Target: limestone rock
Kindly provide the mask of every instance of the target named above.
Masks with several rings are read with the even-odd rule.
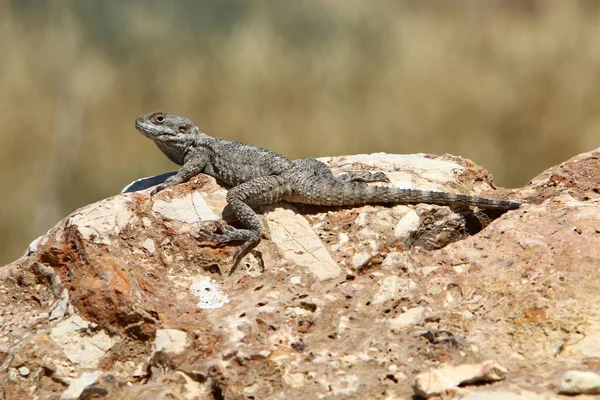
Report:
[[[225,274],[238,243],[216,245],[200,240],[199,229],[211,229],[223,213],[226,191],[211,178],[203,175],[150,197],[148,187],[160,179],[139,180],[127,192],[79,209],[30,245],[23,257],[0,269],[0,386],[6,399],[99,397],[109,399],[178,398],[350,398],[411,398],[417,375],[449,366],[474,365],[481,373],[482,360],[498,360],[507,371],[504,380],[482,386],[454,387],[443,392],[441,397],[486,398],[555,398],[565,370],[597,372],[600,324],[600,245],[600,153],[596,151],[578,156],[541,174],[523,189],[495,191],[489,173],[467,160],[449,156],[375,154],[324,159],[336,173],[368,169],[385,171],[395,186],[449,191],[527,201],[523,208],[505,213],[426,205],[368,206],[342,209],[284,204],[259,209],[267,235],[231,276]],[[471,374],[473,378],[492,375]]]
[[[600,375],[593,372],[585,371],[568,371],[563,377],[560,386],[560,392],[564,394],[576,395],[583,394],[590,394],[595,395],[600,394]]]
[[[420,396],[429,397],[442,394],[445,391],[460,385],[491,382],[504,379],[508,371],[502,366],[491,359],[480,364],[467,364],[456,366],[450,366],[432,370],[417,375],[414,385],[415,393]]]

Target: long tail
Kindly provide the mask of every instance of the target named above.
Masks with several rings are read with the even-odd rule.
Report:
[[[423,203],[441,205],[462,205],[475,206],[488,209],[510,210],[519,208],[522,203],[515,201],[490,199],[467,195],[444,192],[407,189],[374,185],[370,186],[352,182],[329,181],[310,184],[306,184],[299,190],[294,190],[289,200],[294,202],[317,205],[346,206],[353,206],[380,203],[410,204]]]

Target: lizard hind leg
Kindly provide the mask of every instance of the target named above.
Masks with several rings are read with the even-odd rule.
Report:
[[[308,157],[293,162],[296,169],[304,173],[308,172],[313,175],[323,178],[333,178],[334,176],[330,168],[324,163],[314,158]],[[361,172],[350,172],[339,175],[335,179],[342,182],[360,182],[364,183],[377,182],[384,182],[389,183],[390,181],[384,172],[379,172],[363,171]]]
[[[262,226],[258,216],[251,206],[271,204],[280,201],[289,190],[283,177],[274,175],[256,178],[241,184],[230,189],[227,195],[227,199],[228,205],[233,212],[238,221],[243,225],[244,229],[238,229],[220,222],[217,223],[222,233],[220,234],[205,231],[202,231],[203,236],[207,239],[215,242],[222,243],[233,241],[245,241],[235,252],[233,258],[233,264],[229,274],[233,273],[238,263],[248,251],[260,241],[262,230]]]

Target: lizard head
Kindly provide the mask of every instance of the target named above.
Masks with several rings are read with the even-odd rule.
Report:
[[[180,165],[183,165],[186,155],[198,136],[199,130],[195,124],[190,119],[162,112],[154,112],[137,118],[135,124],[137,130],[145,136],[151,139],[164,154],[172,161]]]
[[[195,125],[190,119],[157,111],[137,118],[135,124],[137,130],[144,135],[155,141],[163,141],[184,140],[194,132]]]

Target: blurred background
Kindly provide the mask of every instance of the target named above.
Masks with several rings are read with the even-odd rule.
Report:
[[[0,266],[18,257],[32,240],[77,208],[112,195],[134,179],[177,169],[148,140],[134,130],[135,117],[158,109],[189,116],[208,134],[269,148],[292,158],[376,152],[453,154],[467,157],[488,168],[499,186],[514,187],[524,185],[539,172],[574,155],[600,147],[600,1],[530,0],[423,0],[401,1],[346,0],[264,1],[196,0],[88,0],[84,1],[0,0]]]

